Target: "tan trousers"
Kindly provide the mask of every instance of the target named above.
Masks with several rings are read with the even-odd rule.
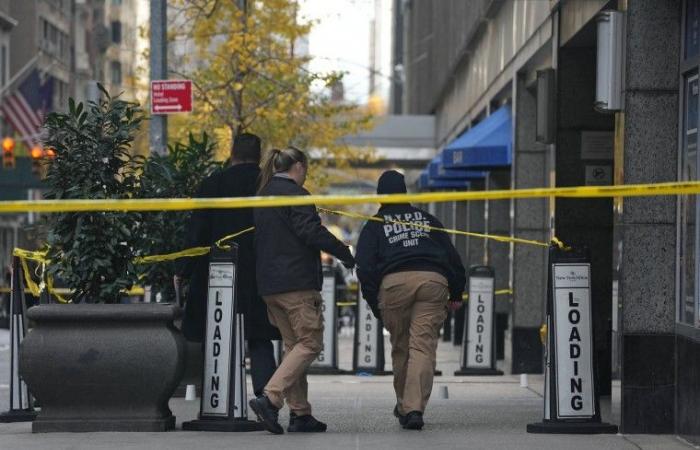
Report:
[[[379,294],[379,305],[384,323],[391,336],[394,386],[400,414],[406,414],[412,411],[424,412],[431,393],[436,361],[436,352],[440,328],[447,315],[448,285],[446,278],[436,272],[418,271],[393,273],[384,277],[381,284]]]
[[[290,410],[300,416],[311,414],[311,406],[308,401],[308,386],[306,375],[308,367],[323,349],[323,324],[321,308],[322,297],[318,291],[298,291],[267,296],[263,297],[266,304],[270,322],[278,328],[283,339],[285,353],[281,363],[264,389],[264,393],[276,407],[282,408],[285,397]]]

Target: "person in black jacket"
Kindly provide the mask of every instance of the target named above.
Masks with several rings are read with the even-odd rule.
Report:
[[[280,434],[284,432],[278,421],[278,414],[285,398],[290,409],[289,432],[324,432],[328,426],[311,416],[311,406],[307,400],[308,388],[306,373],[309,366],[322,350],[323,321],[321,311],[322,266],[319,252],[324,251],[335,256],[348,268],[354,267],[354,259],[347,246],[334,237],[323,225],[314,205],[256,208],[254,213],[256,230],[255,243],[258,292],[263,296],[271,322],[279,328],[284,342],[285,354],[282,362],[264,389],[264,396],[250,401],[251,408],[271,433]],[[303,187],[307,175],[308,161],[306,155],[298,149],[291,147],[284,150],[272,150],[261,174],[259,196],[292,196],[310,195]]]
[[[420,430],[423,426],[423,414],[431,393],[439,331],[447,313],[448,304],[453,311],[460,307],[466,282],[465,269],[456,250],[445,232],[428,230],[425,226],[443,228],[442,224],[432,215],[409,204],[383,204],[376,216],[383,221],[368,221],[360,234],[356,256],[358,267],[357,271],[363,296],[377,318],[381,317],[391,336],[394,386],[397,402],[394,412],[403,428]],[[383,173],[378,182],[377,194],[406,193],[404,176],[392,170]]]
[[[239,245],[238,262],[237,299],[245,318],[245,331],[251,363],[251,376],[255,395],[259,397],[276,368],[272,341],[281,339],[279,331],[268,321],[266,307],[257,292],[255,268],[254,233],[250,232],[233,239]],[[219,197],[247,197],[256,195],[261,149],[260,138],[252,134],[242,133],[234,139],[230,166],[213,174],[204,180],[198,190],[196,197],[214,198]],[[210,246],[223,237],[253,226],[253,208],[227,209],[195,210],[187,228],[188,247]],[[184,259],[179,271],[179,276],[189,278],[190,285],[183,323],[183,333],[189,341],[202,342],[205,334],[209,267],[208,255]]]

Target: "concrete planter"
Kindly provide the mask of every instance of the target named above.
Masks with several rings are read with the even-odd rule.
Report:
[[[31,308],[27,315],[35,324],[23,342],[20,351],[20,371],[30,390],[41,404],[41,410],[33,424],[33,432],[154,431],[164,431],[175,428],[175,419],[168,406],[168,401],[179,382],[184,370],[185,344],[183,337],[173,324],[173,320],[181,315],[181,309],[173,305],[156,304],[109,305],[81,304],[77,305],[43,305]]]

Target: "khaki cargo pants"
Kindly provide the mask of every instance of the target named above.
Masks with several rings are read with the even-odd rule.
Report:
[[[284,345],[284,358],[264,389],[264,393],[276,407],[281,408],[286,398],[290,410],[300,416],[311,414],[311,406],[308,401],[308,385],[306,377],[306,373],[309,366],[322,350],[323,322],[321,308],[322,297],[318,291],[298,291],[266,296],[262,296],[266,304],[270,322],[279,329]]]
[[[410,271],[391,274],[384,277],[381,284],[379,294],[379,303],[384,324],[391,336],[394,385],[399,413],[404,415],[412,411],[424,411],[430,397],[433,381],[439,332],[447,313],[448,291],[448,283],[445,277],[435,272],[419,271]]]

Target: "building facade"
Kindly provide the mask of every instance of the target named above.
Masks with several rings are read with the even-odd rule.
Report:
[[[9,83],[10,77],[10,40],[11,30],[17,25],[17,21],[10,14],[10,5],[9,0],[2,0],[0,3],[0,89],[3,89]]]
[[[481,123],[493,123],[498,114],[510,117],[510,132],[506,157],[493,161],[483,177],[470,180],[471,190],[649,183],[697,179],[698,71],[700,64],[700,3],[696,0],[673,1],[477,0],[471,2],[412,0],[395,3],[395,61],[402,66],[404,86],[394,86],[392,92],[400,93],[400,113],[434,115],[436,146],[442,154]],[[569,244],[588,247],[591,251],[594,353],[598,362],[596,375],[603,399],[612,394],[613,379],[619,379],[622,433],[676,433],[698,442],[700,417],[695,406],[700,399],[697,387],[700,341],[700,275],[695,261],[700,255],[695,196],[617,199],[537,199],[482,201],[435,206],[435,211],[453,227],[548,242],[554,236]],[[547,295],[547,253],[539,248],[464,238],[457,243],[467,264],[488,264],[496,270],[496,289],[510,289],[511,296],[497,300],[497,312],[507,317],[505,351],[506,369],[513,373],[543,373],[543,348],[539,339]],[[598,45],[607,38],[597,30],[602,11],[619,11],[625,24],[615,41],[622,49],[619,60],[622,87],[616,91],[623,106],[602,111],[599,99],[605,65],[598,55]]]
[[[147,63],[144,52],[147,46],[147,40],[142,32],[148,24],[148,4],[137,0],[76,0],[75,7],[74,34],[75,56],[74,91],[77,98],[84,99],[95,99],[99,95],[95,83],[100,82],[112,95],[121,94],[124,99],[145,101],[148,91],[147,83],[138,81],[147,75]]]
[[[79,101],[94,100],[99,97],[97,82],[101,83],[113,94],[123,93],[123,97],[130,100],[144,100],[146,86],[137,85],[137,72],[141,56],[146,44],[139,34],[139,27],[148,23],[148,2],[137,0],[0,0],[0,139],[10,136],[16,143],[15,149],[16,165],[0,168],[0,200],[40,199],[42,184],[29,158],[30,148],[40,145],[40,118],[28,119],[28,110],[3,108],[16,93],[22,93],[28,108],[45,112],[67,109],[68,99],[72,97]],[[7,214],[0,218],[0,270],[8,266],[12,247],[34,247],[31,226],[36,220],[36,214]],[[31,96],[34,87],[40,87],[40,96]],[[30,119],[34,126],[27,124]]]
[[[10,0],[10,15],[16,19],[19,24],[11,31],[10,70],[11,76],[21,77],[27,72],[36,68],[40,73],[42,77],[50,76],[53,84],[53,105],[67,104],[68,97],[72,94],[70,90],[72,78],[72,32],[73,14],[72,1],[66,0],[43,0],[21,1]]]

